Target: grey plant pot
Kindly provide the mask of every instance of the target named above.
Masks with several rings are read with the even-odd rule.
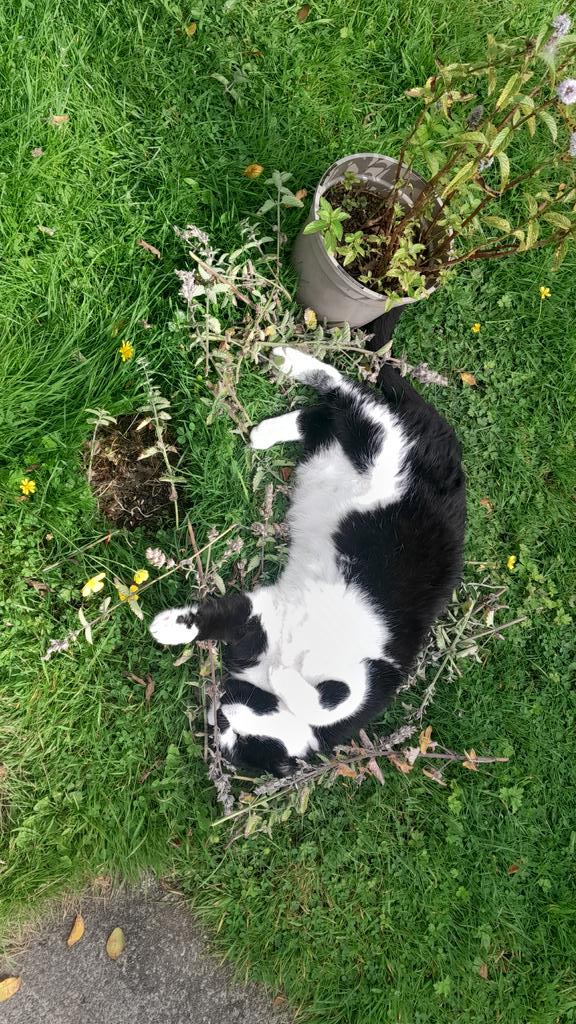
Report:
[[[292,259],[299,276],[297,300],[304,308],[312,308],[320,319],[324,319],[331,325],[347,322],[352,327],[363,327],[386,312],[386,297],[366,287],[349,275],[327,251],[320,233],[306,235],[300,231],[293,250]],[[306,223],[317,218],[320,198],[333,186],[342,181],[346,172],[351,171],[372,189],[387,194],[395,181],[398,162],[390,157],[372,153],[358,153],[339,159],[327,170],[316,188]],[[427,183],[414,172],[404,167],[403,178],[409,183],[400,194],[400,201],[409,208]],[[407,297],[394,302],[392,306],[404,306],[419,300]],[[436,289],[431,286],[427,291],[428,296]]]

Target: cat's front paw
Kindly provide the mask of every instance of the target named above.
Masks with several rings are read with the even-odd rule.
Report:
[[[156,615],[150,626],[150,633],[157,642],[166,645],[180,645],[192,642],[198,634],[198,629],[196,621],[197,604],[189,607],[168,609]]]

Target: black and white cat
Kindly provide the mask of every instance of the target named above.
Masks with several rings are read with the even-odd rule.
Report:
[[[277,582],[248,594],[235,593],[187,607],[166,610],[155,617],[149,629],[161,644],[185,644],[197,638],[224,641],[227,676],[218,716],[221,744],[228,758],[256,770],[284,774],[301,760],[349,739],[387,705],[411,669],[434,620],[444,608],[460,576],[465,522],[465,487],[459,444],[450,426],[393,368],[385,366],[376,391],[347,379],[340,372],[299,350],[280,348],[274,351],[284,373],[320,392],[320,404],[263,421],[251,431],[252,447],[263,450],[281,442],[301,442],[302,448],[288,520],[291,541],[288,563]]]

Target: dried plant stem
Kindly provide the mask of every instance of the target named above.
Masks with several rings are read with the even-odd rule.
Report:
[[[250,307],[255,308],[254,303],[238,289],[239,288],[222,275],[217,272],[211,267],[200,257],[191,250],[190,255],[207,274],[215,281],[226,284],[233,292],[238,299]]]

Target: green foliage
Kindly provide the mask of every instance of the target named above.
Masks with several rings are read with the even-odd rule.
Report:
[[[320,197],[319,201],[318,218],[308,223],[304,229],[304,234],[322,233],[324,243],[328,252],[333,256],[338,249],[338,243],[343,239],[343,223],[349,218],[349,214],[339,208],[333,208],[325,197]]]

